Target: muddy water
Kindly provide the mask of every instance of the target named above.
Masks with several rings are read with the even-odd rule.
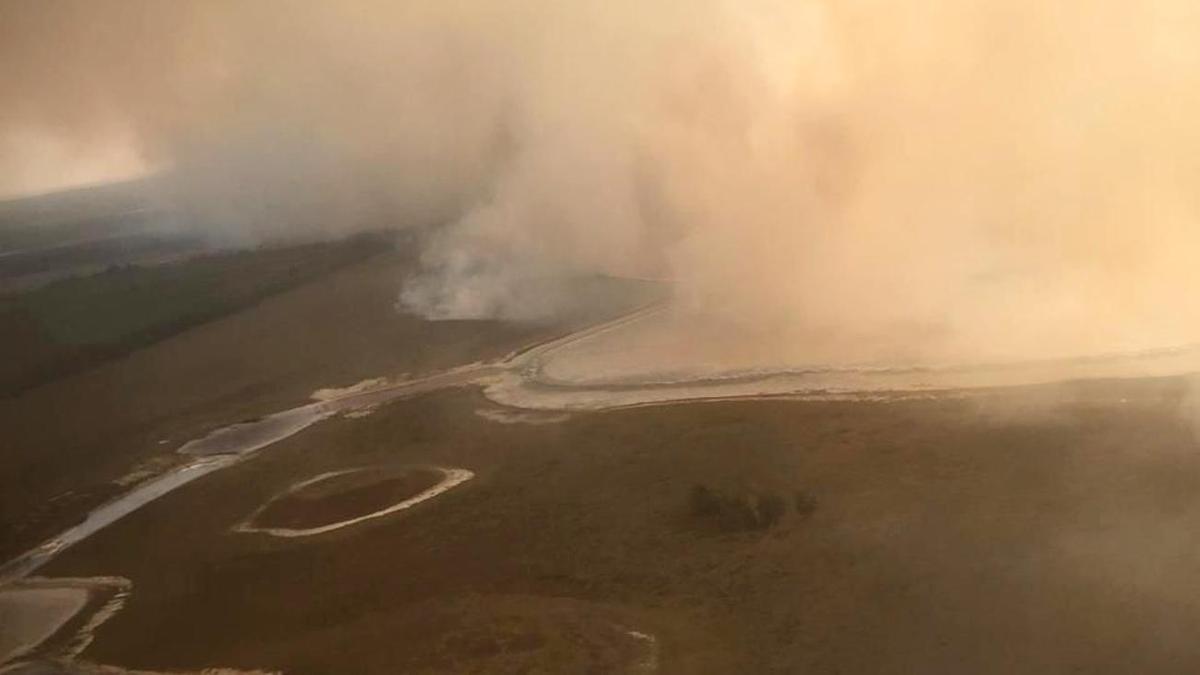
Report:
[[[45,641],[83,608],[88,600],[88,591],[82,588],[9,588],[0,591],[0,663],[6,662]]]
[[[322,404],[312,404],[270,415],[257,420],[239,423],[219,429],[202,438],[187,442],[178,449],[179,453],[196,456],[233,455],[248,454],[296,433],[327,417],[330,413],[324,409]]]
[[[122,496],[90,512],[81,523],[68,529],[57,536],[0,567],[0,586],[27,576],[48,562],[61,552],[154,500],[207,474],[234,463],[238,457],[227,455],[219,455],[199,459],[145,482]]]

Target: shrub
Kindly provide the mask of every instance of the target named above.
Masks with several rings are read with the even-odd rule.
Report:
[[[689,496],[689,501],[691,513],[695,516],[704,517],[709,517],[719,514],[721,509],[721,497],[704,485],[697,484],[693,486]]]
[[[796,491],[794,495],[794,508],[797,514],[802,517],[809,517],[816,509],[816,501],[813,497],[802,491]]]
[[[722,532],[738,532],[766,530],[778,524],[785,517],[788,507],[787,499],[777,494],[768,492],[748,492],[730,493],[722,492],[701,484],[692,486],[688,499],[690,514],[712,528]],[[810,513],[813,507],[806,501],[805,511],[800,509],[801,501],[796,501],[797,511],[803,515]]]
[[[780,521],[786,512],[787,506],[786,500],[781,496],[774,494],[764,494],[757,497],[756,521],[757,529],[766,529],[774,526]]]

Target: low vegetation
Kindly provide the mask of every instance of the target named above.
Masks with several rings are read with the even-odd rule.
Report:
[[[729,533],[767,530],[779,524],[787,514],[790,500],[779,494],[768,491],[744,490],[735,491],[721,490],[698,483],[692,487],[688,499],[690,516],[706,526],[717,531]],[[815,510],[815,501],[804,492],[796,492],[790,505],[797,516],[806,517]]]
[[[169,264],[149,266],[114,266],[96,275],[65,279],[31,291],[0,298],[0,350],[22,357],[0,362],[0,396],[10,396],[43,383],[85,369],[153,343],[187,329],[252,305],[263,299],[363,259],[383,249],[385,243],[375,238],[361,237],[341,242],[208,254]]]

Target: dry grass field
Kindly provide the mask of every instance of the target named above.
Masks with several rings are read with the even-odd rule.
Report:
[[[292,289],[268,295],[257,292],[252,305],[222,307],[228,312],[156,342],[104,360],[95,359],[89,367],[0,399],[0,463],[0,554],[11,555],[57,531],[121,488],[116,482],[144,462],[153,462],[210,429],[296,405],[318,388],[349,385],[366,378],[428,372],[479,359],[498,357],[525,343],[544,326],[509,326],[454,322],[429,323],[398,313],[394,308],[398,286],[410,267],[411,250],[383,248],[358,262],[311,274]],[[224,271],[246,271],[235,264]],[[215,292],[208,281],[199,288]]]
[[[441,390],[385,404],[365,417],[336,417],[164,497],[68,550],[37,573],[53,577],[121,576],[132,580],[132,593],[81,657],[90,662],[157,671],[227,667],[303,673],[1187,673],[1200,666],[1191,628],[1200,618],[1200,592],[1192,581],[1200,559],[1200,461],[1192,426],[1178,414],[1191,390],[1183,379],[1105,381],[873,401],[744,400],[683,403],[564,415],[501,410],[474,388]],[[13,555],[76,520],[90,507],[123,490],[130,472],[160,470],[176,460],[175,447],[210,430],[300,404],[318,388],[347,386],[368,378],[427,373],[502,355],[604,315],[599,309],[564,323],[428,322],[395,312],[396,289],[412,265],[404,248],[382,252],[125,355],[1,400],[3,551]],[[351,467],[462,467],[475,478],[406,510],[315,536],[287,538],[237,531],[236,526],[292,485]],[[305,505],[304,516],[324,522],[348,515],[337,498],[323,515],[319,501]]]
[[[449,391],[393,403],[364,418],[329,420],[236,467],[182,489],[76,547],[43,571],[53,575],[122,574],[133,580],[134,591],[124,610],[102,627],[86,658],[129,666],[180,669],[227,665],[298,673],[643,672],[650,657],[662,673],[1062,673],[1190,672],[1200,661],[1188,628],[1200,617],[1199,596],[1185,592],[1200,555],[1189,539],[1200,511],[1200,465],[1191,431],[1174,414],[1183,387],[1169,380],[1055,388],[1067,401],[1052,414],[1028,415],[1020,405],[1045,389],[954,399],[866,403],[765,401],[697,403],[582,414],[551,424],[500,424],[476,413],[492,405],[472,390]],[[231,527],[287,486],[325,472],[377,462],[469,467],[478,478],[404,513],[315,537],[292,540],[231,532]],[[808,509],[788,508],[777,524],[764,530],[722,532],[691,507],[689,496],[698,484],[762,494],[806,494]],[[635,637],[653,636],[653,653]]]

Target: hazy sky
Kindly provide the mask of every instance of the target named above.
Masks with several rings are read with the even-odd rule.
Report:
[[[52,135],[35,130],[24,133],[10,132],[0,147],[0,199],[38,194],[85,185],[109,183],[145,175],[150,169],[142,157],[136,144],[127,138],[115,137],[110,141],[88,143],[86,149]]]
[[[423,275],[405,285],[403,302],[434,317],[537,316],[570,298],[530,300],[529,284],[557,275],[598,272],[662,275],[675,279],[680,307],[773,335],[790,349],[803,349],[806,334],[865,341],[904,334],[905,348],[936,351],[948,344],[1019,353],[1187,340],[1200,325],[1192,297],[1200,265],[1200,5],[1191,0],[911,0],[749,0],[639,1],[488,0],[385,2],[0,0],[0,193],[157,165],[173,171],[167,196],[200,227],[234,242],[323,237],[381,224],[449,223],[425,253]]]

